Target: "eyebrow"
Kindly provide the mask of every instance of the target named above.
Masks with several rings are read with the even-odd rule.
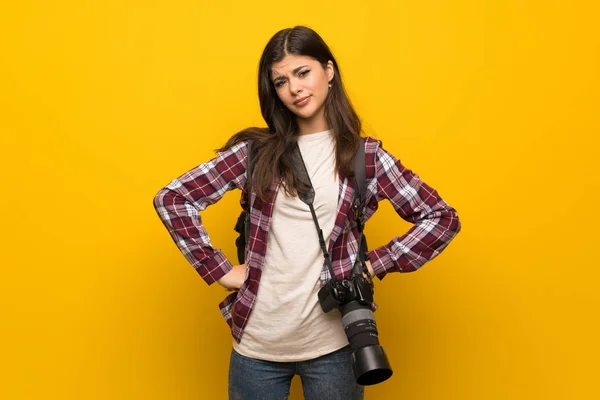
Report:
[[[303,65],[298,67],[293,70],[293,73],[296,74],[302,69],[309,66],[310,65]],[[277,81],[278,80],[284,79],[283,76],[279,76],[273,79],[273,83]]]

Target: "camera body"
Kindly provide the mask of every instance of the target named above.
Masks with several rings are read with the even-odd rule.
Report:
[[[321,307],[325,313],[329,312],[335,308],[340,308],[353,301],[356,301],[362,305],[371,307],[373,300],[373,293],[370,282],[362,275],[352,275],[349,279],[337,280],[330,280],[319,290],[318,295]]]

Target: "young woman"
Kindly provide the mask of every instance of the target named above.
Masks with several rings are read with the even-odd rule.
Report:
[[[300,374],[305,399],[363,399],[363,387],[356,383],[352,370],[351,351],[338,310],[323,313],[316,293],[331,277],[323,257],[310,208],[297,197],[306,188],[294,172],[293,153],[298,146],[315,192],[314,207],[330,255],[334,273],[338,279],[349,278],[357,253],[359,235],[351,208],[354,196],[354,157],[360,143],[361,123],[344,90],[338,64],[328,47],[317,33],[306,27],[299,26],[277,32],[267,44],[260,60],[258,88],[261,110],[268,128],[249,128],[234,135],[213,159],[187,172],[159,191],[154,200],[157,212],[179,249],[209,285],[216,282],[232,291],[219,306],[231,329],[233,340],[229,377],[229,396],[233,399],[284,399],[288,397],[291,378]],[[366,254],[368,271],[381,279],[389,272],[412,272],[439,254],[461,229],[457,214],[439,195],[383,148],[378,140],[366,136],[364,143],[367,185],[365,215],[367,219],[375,212],[381,200],[389,200],[401,218],[414,224],[409,231]],[[228,191],[237,188],[243,192],[242,206],[250,205],[251,219],[245,265],[234,265],[217,249],[213,247],[198,212],[215,203]],[[253,157],[253,170],[250,177],[246,172],[248,148],[250,141]]]

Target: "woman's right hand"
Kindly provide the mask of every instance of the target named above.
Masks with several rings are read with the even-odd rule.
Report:
[[[246,276],[246,264],[242,264],[235,266],[226,274],[220,278],[217,282],[228,290],[231,291],[236,291],[240,289],[245,280]]]

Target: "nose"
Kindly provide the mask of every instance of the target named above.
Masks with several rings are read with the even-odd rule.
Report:
[[[294,94],[300,93],[302,90],[301,86],[299,81],[295,79],[291,79],[290,81],[289,88],[291,93]]]

